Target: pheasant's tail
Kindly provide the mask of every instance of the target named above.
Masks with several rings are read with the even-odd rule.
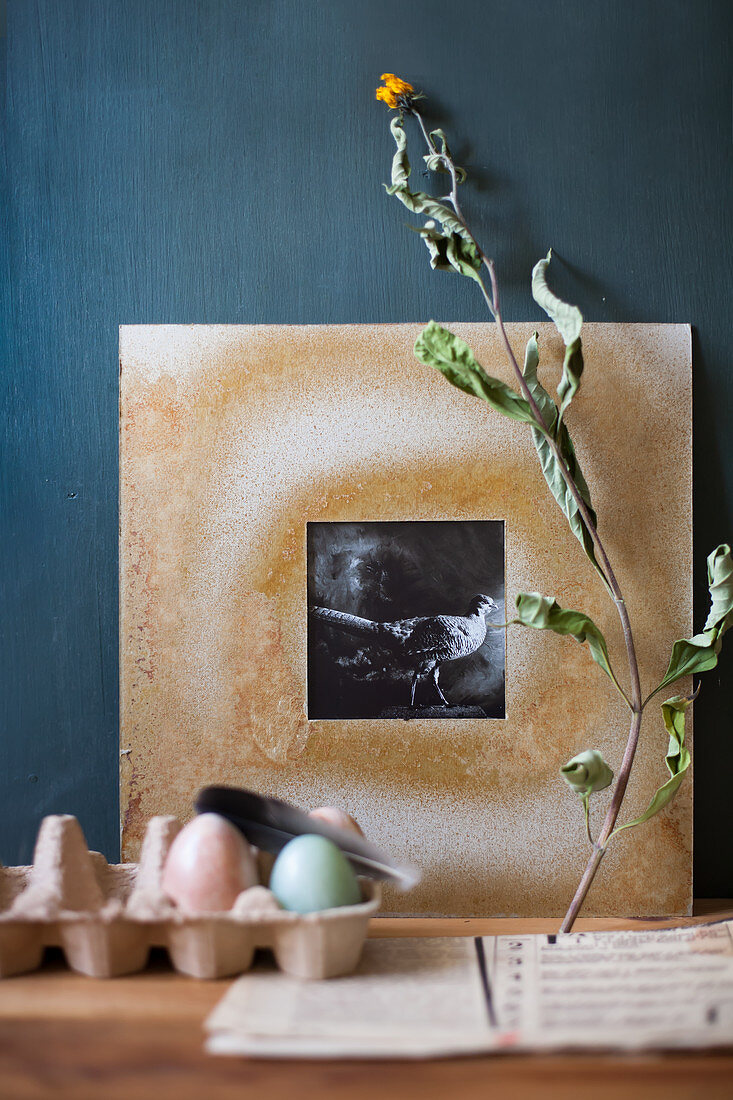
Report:
[[[311,609],[311,615],[316,619],[336,629],[358,636],[376,636],[382,632],[382,624],[354,615],[337,611],[326,607],[314,606]]]

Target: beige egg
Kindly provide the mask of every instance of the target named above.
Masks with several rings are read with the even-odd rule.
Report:
[[[162,887],[167,896],[182,910],[190,913],[217,912],[231,909],[238,896],[245,890],[257,884],[257,870],[255,856],[250,846],[240,832],[224,818],[214,813],[207,813],[198,816],[186,825],[173,841],[163,870]]]
[[[361,828],[354,818],[345,811],[335,807],[324,806],[311,811],[308,815],[329,825],[352,831],[360,836],[364,835]]]
[[[281,908],[276,898],[269,889],[261,885],[257,885],[248,889],[239,895],[233,907],[233,912],[238,915],[253,915],[265,917],[270,916],[274,913],[280,912]]]

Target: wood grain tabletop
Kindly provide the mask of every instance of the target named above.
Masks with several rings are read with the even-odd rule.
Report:
[[[0,1097],[4,1100],[38,1100],[49,1097],[76,1100],[216,1100],[262,1098],[268,1100],[348,1100],[398,1097],[407,1100],[500,1097],[522,1100],[566,1098],[672,1100],[704,1096],[706,1100],[733,1099],[733,1052],[619,1056],[567,1055],[545,1056],[510,1055],[413,1062],[272,1061],[208,1056],[203,1050],[202,1021],[229,987],[229,981],[195,981],[172,972],[163,951],[156,951],[144,973],[102,982],[69,972],[59,951],[50,951],[42,969],[0,982]],[[468,920],[376,918],[369,933],[376,936],[465,935],[555,931],[556,920]],[[578,923],[578,930],[618,927],[659,927],[665,922],[586,919]]]

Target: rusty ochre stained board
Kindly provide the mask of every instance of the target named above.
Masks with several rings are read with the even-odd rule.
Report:
[[[121,546],[121,788],[123,859],[135,859],[146,822],[153,813],[190,817],[195,791],[210,782],[246,785],[309,807],[333,803],[354,813],[370,838],[424,869],[423,882],[410,895],[386,894],[388,912],[548,915],[563,913],[588,854],[579,802],[558,777],[559,764],[585,747],[597,747],[617,769],[626,740],[627,716],[611,685],[576,641],[529,629],[511,627],[506,640],[506,718],[309,720],[307,716],[306,524],[327,522],[504,520],[506,608],[519,590],[539,591],[590,614],[604,632],[622,680],[627,673],[617,614],[545,486],[528,430],[455,389],[411,355],[419,324],[334,326],[125,326],[121,328]],[[689,326],[587,324],[584,329],[585,376],[567,418],[598,514],[600,529],[630,608],[646,690],[661,679],[673,640],[692,632],[691,555],[691,366]],[[624,834],[609,851],[586,911],[630,915],[687,912],[691,900],[692,784],[688,777],[672,807],[642,829]],[[667,738],[655,703],[648,710],[625,813],[638,814],[667,774],[663,761]],[[455,324],[489,372],[512,383],[493,325]],[[564,349],[552,325],[540,325],[541,377],[554,388]],[[535,326],[512,323],[509,334],[519,356]],[[595,798],[595,821],[608,803],[605,791]]]

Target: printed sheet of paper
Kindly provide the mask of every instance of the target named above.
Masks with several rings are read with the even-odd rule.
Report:
[[[206,1022],[207,1048],[212,1053],[273,1057],[383,1058],[396,1057],[439,1057],[505,1051],[541,1051],[580,1048],[628,1050],[733,1046],[733,922],[652,932],[581,933],[572,935],[437,939],[369,940],[355,975],[323,982],[303,982],[261,967],[236,981]]]
[[[695,1047],[733,1044],[733,921],[713,925],[649,932],[578,933],[565,936],[492,937],[484,941],[494,1017],[504,1048],[517,1047],[530,1050],[582,1047],[608,1047],[620,1049]]]
[[[302,981],[268,969],[256,970],[236,981],[205,1023],[210,1037],[206,1048],[213,1052],[284,1056],[335,1057],[444,1056],[481,1050],[489,1037],[487,1008],[475,939],[469,938],[371,940],[366,943],[361,962],[355,974],[323,982]]]

